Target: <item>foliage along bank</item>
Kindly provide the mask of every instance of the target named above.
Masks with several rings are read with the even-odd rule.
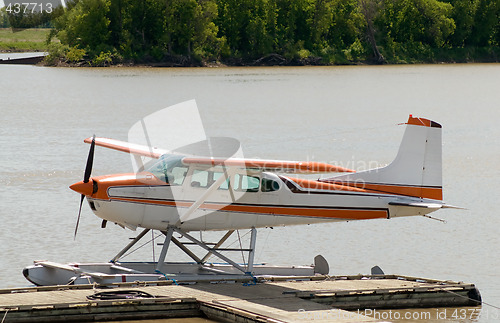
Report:
[[[50,36],[59,38],[62,44],[51,44],[47,63],[54,64],[64,61],[71,64],[103,66],[125,62],[155,64],[162,66],[194,66],[220,62],[230,65],[263,65],[389,63],[486,61],[497,61],[500,54],[500,0],[244,0],[82,0],[69,4],[69,9],[52,21],[54,28]]]

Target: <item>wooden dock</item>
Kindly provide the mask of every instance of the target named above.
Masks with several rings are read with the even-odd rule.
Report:
[[[86,285],[21,288],[0,290],[0,322],[66,322],[193,317],[205,316],[218,321],[233,322],[295,322],[307,320],[318,322],[377,322],[377,320],[359,313],[357,309],[386,309],[405,308],[477,306],[481,304],[479,292],[474,285],[458,282],[432,280],[405,276],[388,275],[330,276],[319,275],[315,276],[287,278],[277,277],[260,278],[257,282],[243,281],[193,282],[189,284],[177,285],[172,281],[114,284],[112,289],[107,286]]]
[[[45,58],[44,54],[41,55],[29,57],[15,58],[9,59],[11,58],[5,59],[0,59],[0,64],[4,64],[23,65],[35,65],[39,63]]]

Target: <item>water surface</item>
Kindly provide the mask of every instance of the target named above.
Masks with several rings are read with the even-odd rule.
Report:
[[[329,261],[332,275],[369,273],[372,266],[378,265],[387,273],[471,282],[477,284],[486,303],[500,306],[498,183],[500,176],[500,109],[500,64],[450,65],[321,67],[174,69],[140,68],[53,68],[8,65],[0,66],[0,207],[1,233],[0,288],[28,286],[21,269],[36,260],[45,259],[60,262],[108,261],[136,234],[112,224],[100,230],[100,221],[85,204],[77,238],[72,240],[80,197],[67,186],[82,179],[88,148],[83,139],[92,135],[127,140],[127,129],[143,116],[184,100],[196,98],[208,135],[230,136],[241,140],[246,157],[325,161],[357,169],[389,163],[395,156],[405,127],[397,124],[406,121],[410,113],[435,120],[443,125],[443,173],[445,202],[464,207],[468,210],[441,210],[432,215],[445,220],[447,224],[420,217],[327,224],[259,230],[256,261],[277,264],[310,264],[316,254],[321,254]],[[131,171],[130,159],[126,154],[97,148],[93,175]],[[151,260],[153,251],[144,249],[133,254],[125,260]],[[175,259],[186,259],[173,249],[169,255]],[[500,310],[484,305],[491,317]],[[490,321],[485,313],[479,321]]]

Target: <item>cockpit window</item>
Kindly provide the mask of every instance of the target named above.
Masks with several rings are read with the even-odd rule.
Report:
[[[182,185],[184,181],[188,168],[186,167],[179,167],[175,166],[177,167],[173,167],[171,172],[169,175],[169,181],[171,185]]]
[[[151,163],[151,165],[145,165],[145,170],[151,173],[161,180],[168,184],[173,185],[182,185],[188,169],[182,162],[182,158],[185,156],[171,155],[163,155],[155,162]]]

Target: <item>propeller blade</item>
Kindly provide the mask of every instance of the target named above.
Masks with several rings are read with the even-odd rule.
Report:
[[[81,214],[82,206],[85,196],[86,195],[81,194],[81,199],[80,204],[79,211],[75,228],[74,237],[74,241],[76,238],[76,236],[79,224]]]
[[[89,182],[91,174],[93,163],[94,156],[95,142],[95,134],[92,139],[86,166],[84,176],[83,182],[85,183]]]

